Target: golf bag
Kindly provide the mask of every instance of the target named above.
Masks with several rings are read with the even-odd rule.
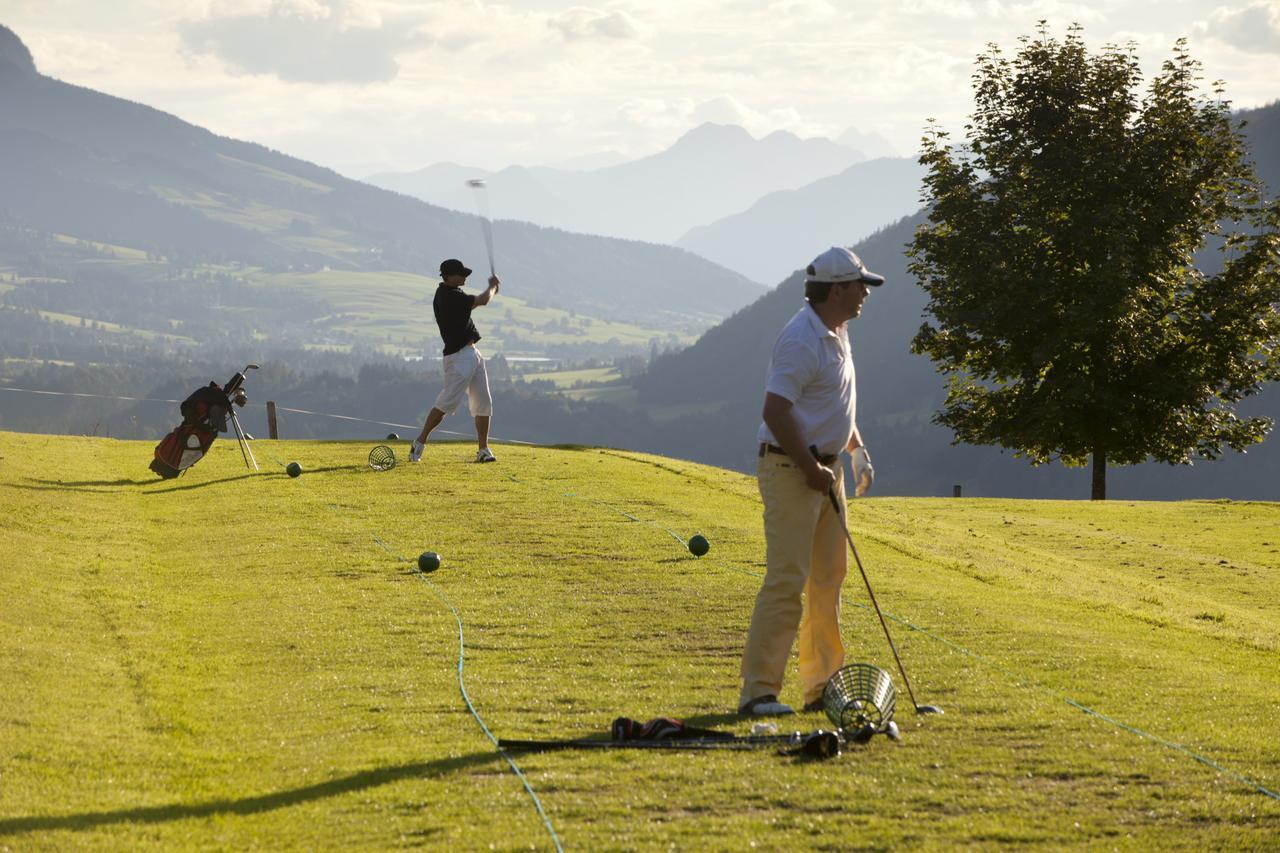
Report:
[[[242,386],[244,379],[243,373],[237,373],[223,386],[211,381],[209,385],[198,389],[179,405],[184,420],[156,446],[150,469],[162,478],[167,479],[178,477],[202,458],[208,452],[217,434],[228,432],[228,418],[234,420],[233,403],[243,406],[247,400]]]

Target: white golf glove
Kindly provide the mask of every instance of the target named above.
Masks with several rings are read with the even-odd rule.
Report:
[[[869,453],[865,447],[859,447],[852,452],[852,463],[855,487],[855,497],[861,497],[869,490],[874,481],[874,469],[871,463]]]

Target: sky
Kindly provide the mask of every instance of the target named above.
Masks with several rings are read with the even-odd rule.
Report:
[[[741,125],[758,137],[777,131],[847,140],[850,131],[905,157],[916,153],[928,118],[958,130],[972,109],[971,76],[974,58],[994,42],[1008,53],[1044,19],[1057,37],[1076,22],[1090,47],[1133,43],[1148,74],[1155,72],[1181,36],[1203,65],[1206,81],[1225,80],[1227,98],[1240,108],[1280,100],[1280,0],[1163,0],[1144,4],[1103,0],[891,0],[873,3],[820,0],[700,0],[547,2],[543,0],[410,2],[398,0],[0,0],[0,20],[28,45],[42,74],[156,107],[222,135],[253,141],[360,179],[377,171],[407,171],[446,161],[493,170],[509,165],[561,165],[608,152],[630,159],[658,152],[703,121]]]

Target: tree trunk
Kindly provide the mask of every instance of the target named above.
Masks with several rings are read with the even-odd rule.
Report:
[[[1091,500],[1106,500],[1106,474],[1107,458],[1106,451],[1099,447],[1095,447],[1093,454]]]

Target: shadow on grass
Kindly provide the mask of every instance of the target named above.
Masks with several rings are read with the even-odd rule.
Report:
[[[267,469],[218,479],[170,485],[163,485],[168,481],[156,479],[134,480],[124,479],[110,480],[64,481],[37,479],[27,480],[33,485],[9,484],[14,488],[38,491],[80,491],[107,494],[114,493],[113,487],[142,486],[162,486],[158,488],[145,488],[142,494],[147,495],[160,494],[197,489],[259,477],[288,478],[285,470],[275,471]],[[343,465],[303,470],[303,476],[310,476],[339,471],[356,471],[364,467],[359,465]]]
[[[159,823],[224,814],[250,815],[289,807],[303,803],[376,787],[405,779],[443,775],[474,765],[501,760],[495,752],[483,752],[454,758],[373,769],[309,786],[241,799],[226,799],[190,804],[176,804],[55,816],[32,816],[0,819],[0,837],[35,831],[62,830],[80,831],[117,823]]]

